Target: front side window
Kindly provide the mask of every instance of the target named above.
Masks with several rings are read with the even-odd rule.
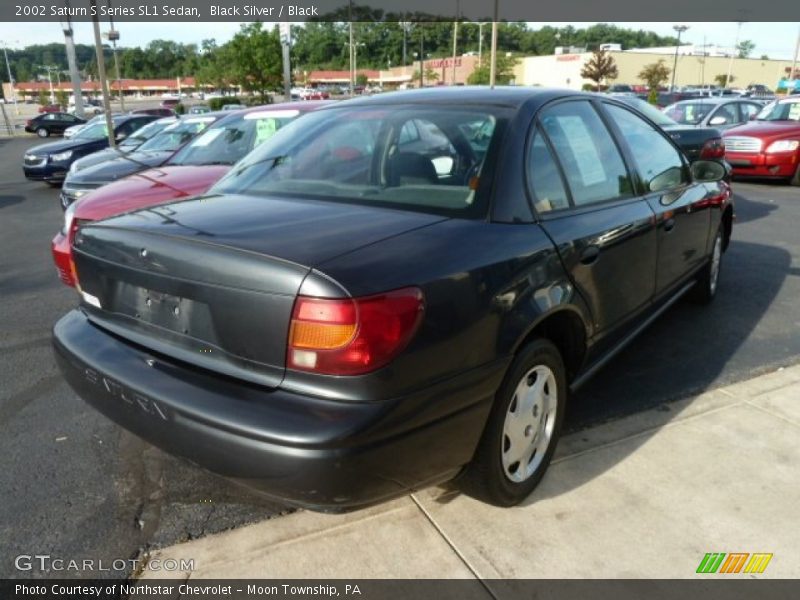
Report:
[[[715,106],[712,104],[701,102],[680,102],[664,108],[664,112],[667,117],[680,124],[689,125],[699,125]]]
[[[210,191],[217,192],[257,195],[278,194],[376,205],[467,217],[484,213],[489,200],[475,198],[485,157],[474,150],[465,132],[468,124],[491,122],[491,128],[485,129],[490,139],[495,134],[499,108],[411,105],[337,107],[313,112],[280,129],[276,134],[249,154]]]
[[[633,186],[621,155],[608,130],[591,104],[585,101],[561,103],[545,110],[540,118],[541,125],[549,139],[563,168],[575,206],[580,206],[610,200],[631,197],[633,193]]]
[[[787,100],[783,101],[777,101],[765,106],[757,116],[757,120],[762,121],[800,121],[800,100]]]
[[[107,127],[105,122],[98,122],[94,124],[88,124],[79,131],[74,137],[74,139],[78,139],[86,141],[96,140],[107,137],[108,133]]]
[[[609,114],[621,131],[624,138],[631,150],[637,169],[645,187],[650,191],[660,191],[678,186],[687,181],[682,158],[677,149],[665,138],[663,134],[638,116],[626,109],[612,105],[606,105]]]

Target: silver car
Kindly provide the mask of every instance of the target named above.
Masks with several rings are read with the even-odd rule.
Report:
[[[664,108],[662,112],[672,120],[682,125],[701,127],[712,127],[722,130],[730,128],[748,121],[756,115],[763,108],[763,104],[756,101],[739,98],[711,97],[698,97],[677,102]]]

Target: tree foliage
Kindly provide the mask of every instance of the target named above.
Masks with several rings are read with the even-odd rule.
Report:
[[[581,71],[581,77],[588,79],[596,83],[594,88],[599,89],[601,83],[610,79],[615,79],[618,75],[618,69],[613,58],[605,50],[599,49],[594,51],[590,59],[586,62]]]
[[[646,83],[651,90],[657,90],[657,88],[668,81],[671,71],[669,67],[665,64],[664,60],[659,60],[658,62],[649,64],[642,69],[638,75],[638,78]]]
[[[736,49],[738,58],[748,58],[756,47],[756,44],[750,40],[743,40],[737,44]]]
[[[508,85],[514,78],[514,68],[518,61],[516,57],[498,53],[496,60],[496,66],[495,81],[497,85]],[[488,85],[490,82],[490,62],[487,57],[479,67],[478,64],[469,76],[467,82],[471,85]]]
[[[717,74],[719,75],[714,76],[714,80],[720,87],[724,87],[728,84],[733,82],[736,78],[732,75],[728,78],[727,74]]]

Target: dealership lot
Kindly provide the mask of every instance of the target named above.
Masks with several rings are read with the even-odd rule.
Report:
[[[0,365],[0,423],[5,434],[0,444],[6,467],[0,490],[6,501],[0,509],[0,555],[43,554],[129,559],[149,544],[162,545],[276,515],[285,510],[159,452],[127,434],[84,405],[61,380],[51,356],[48,333],[53,323],[76,303],[75,292],[59,283],[49,253],[49,241],[62,223],[57,190],[23,180],[20,164],[24,150],[40,142],[29,139],[0,140],[0,221],[3,249],[0,259],[0,341],[6,358]],[[700,390],[719,387],[796,361],[800,353],[796,299],[800,290],[800,241],[795,224],[800,221],[800,190],[778,184],[735,184],[738,220],[730,250],[725,258],[719,296],[710,310],[680,302],[573,398],[566,429],[580,430],[606,420],[652,408]],[[0,566],[1,576],[13,574],[13,564]]]

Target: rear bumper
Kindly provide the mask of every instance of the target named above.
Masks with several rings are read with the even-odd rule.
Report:
[[[54,328],[53,341],[57,362],[70,386],[88,403],[120,425],[162,449],[259,490],[286,503],[322,510],[341,511],[376,503],[452,477],[472,458],[494,398],[487,390],[498,387],[507,363],[495,363],[478,373],[480,385],[474,386],[455,381],[401,399],[371,402],[340,402],[295,394],[278,388],[271,390],[216,375],[164,359],[126,343],[92,325],[80,310],[74,310],[61,319]],[[442,417],[442,407],[460,406]]]
[[[726,158],[732,167],[734,176],[739,177],[770,178],[789,178],[794,175],[798,167],[798,153],[777,153],[773,154],[759,153],[727,153]]]

